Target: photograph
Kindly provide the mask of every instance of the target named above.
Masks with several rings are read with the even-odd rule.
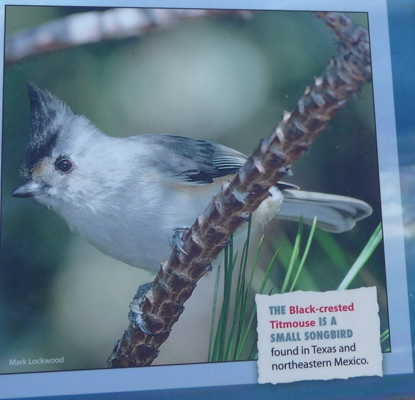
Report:
[[[282,178],[265,191],[258,183],[255,192],[263,192],[258,208],[239,217],[239,228],[229,239],[225,234],[220,253],[212,248],[213,259],[193,282],[191,272],[177,271],[166,287],[160,277],[168,269],[166,260],[189,256],[186,240],[192,226],[202,226],[209,207],[225,214],[219,194],[244,176],[240,169],[249,160],[260,171],[254,152],[293,115],[295,109],[304,114],[312,107],[299,99],[320,83],[321,75],[343,47],[316,12],[268,10],[228,10],[6,5],[3,101],[0,291],[0,374],[59,371],[92,370],[143,365],[154,366],[254,360],[258,358],[255,295],[377,287],[382,354],[394,352],[389,337],[388,291],[383,238],[380,168],[373,85],[371,81],[362,86],[329,121],[315,142],[304,144],[301,158],[279,170]],[[152,301],[154,291],[164,289],[180,299],[159,306],[170,319],[168,328],[141,311]],[[136,330],[149,348],[157,343],[145,362],[134,351],[119,355],[127,336]],[[358,12],[344,14],[354,23],[368,29],[368,13]],[[235,208],[251,197],[234,190]],[[298,135],[307,129],[298,124]],[[314,95],[315,104],[325,102]]]

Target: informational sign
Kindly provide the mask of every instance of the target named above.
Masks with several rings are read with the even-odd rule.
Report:
[[[382,367],[382,356],[380,344],[380,325],[378,313],[379,309],[375,287],[342,291],[332,291],[323,293],[311,292],[296,292],[271,296],[263,295],[255,295],[258,313],[258,359],[259,383],[278,383],[305,380],[323,380],[361,376],[383,376]]]
[[[404,233],[394,107],[394,97],[400,91],[392,86],[387,0],[272,0],[191,0],[177,0],[173,8],[170,0],[85,0],[76,3],[71,0],[0,0],[2,42],[0,46],[2,85],[0,271],[0,399],[163,390],[197,388],[208,391],[215,386],[237,396],[242,389],[236,385],[251,385],[254,394],[269,391],[276,397],[302,397],[326,397],[327,386],[345,385],[324,379],[383,374],[388,378],[359,382],[372,388],[398,374],[413,374],[413,363],[407,274],[412,272],[405,260]],[[169,239],[175,228],[190,227],[217,191],[208,192],[219,180],[211,178],[210,152],[183,151],[177,164],[173,147],[153,157],[138,157],[146,147],[133,148],[136,134],[165,134],[218,143],[248,155],[293,110],[307,111],[308,105],[298,99],[321,81],[320,77],[343,48],[315,12],[341,12],[368,31],[372,78],[328,123],[326,128],[285,180],[302,191],[324,194],[323,198],[344,197],[373,211],[363,219],[349,220],[339,228],[345,209],[319,214],[316,232],[295,289],[321,291],[337,287],[369,252],[363,251],[378,231],[383,234],[361,271],[353,277],[353,288],[371,285],[372,296],[355,290],[322,294],[297,292],[279,297],[265,297],[260,324],[260,382],[319,381],[284,385],[259,385],[253,323],[247,333],[232,321],[218,325],[221,304],[229,318],[251,316],[251,308],[238,310],[243,291],[225,290],[223,275],[216,284],[216,267],[200,281],[168,336],[153,364],[138,368],[107,368],[107,359],[129,325],[128,309],[138,287],[153,280],[161,264],[172,252]],[[247,301],[250,307],[276,250],[280,249],[264,290],[278,292],[294,251],[299,214],[308,223],[316,216],[309,205],[289,218],[289,188],[279,216],[268,223],[254,276],[249,277],[257,246],[252,234],[245,281],[234,271],[232,284],[253,282]],[[32,113],[27,82],[57,97],[77,115],[85,116],[83,127],[101,131],[106,146],[98,140],[84,141],[82,147],[75,138],[85,139],[80,130],[56,154],[58,131],[51,129],[52,141],[38,143],[40,151],[27,158]],[[109,207],[96,206],[102,198],[81,189],[83,200],[74,201],[73,193],[65,197],[69,225],[27,192],[21,198],[10,194],[28,180],[34,157],[43,157],[58,182],[79,175],[76,186],[104,193]],[[97,245],[69,230],[75,220],[98,239]],[[225,172],[235,167],[227,156],[217,160]],[[80,212],[69,213],[69,203],[76,209],[94,209],[87,220]],[[241,262],[243,252],[234,241],[235,267]],[[147,260],[126,266],[132,252]],[[98,245],[102,235],[110,239],[115,230],[119,243],[107,239],[104,247]],[[194,178],[162,167],[172,163]],[[170,183],[146,170],[161,169]],[[305,225],[299,253],[301,258],[308,229]],[[176,223],[165,212],[190,219]],[[211,362],[208,352],[217,350],[219,362]],[[201,170],[185,167],[200,159]],[[119,251],[133,240],[133,251]],[[222,338],[216,348],[209,336]],[[40,167],[36,172],[47,178],[49,173]],[[383,361],[379,344],[379,330],[382,334]],[[129,209],[137,216],[132,228]],[[324,100],[318,95],[312,101],[320,105]],[[61,192],[47,183],[43,189]],[[217,261],[224,272],[222,254]],[[199,212],[190,203],[200,202]],[[129,225],[138,235],[128,234]],[[300,133],[305,126],[295,124]],[[97,185],[85,184],[91,178]]]

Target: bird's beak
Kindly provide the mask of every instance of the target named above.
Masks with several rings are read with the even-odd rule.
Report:
[[[21,198],[30,197],[46,193],[46,187],[31,179],[16,187],[11,193],[11,196]]]

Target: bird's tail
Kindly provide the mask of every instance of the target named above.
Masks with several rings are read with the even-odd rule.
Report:
[[[308,224],[312,224],[314,217],[317,217],[317,226],[322,229],[330,232],[339,233],[350,230],[355,226],[356,222],[365,218],[372,214],[372,207],[365,202],[351,197],[289,189],[282,190],[283,200],[278,213],[275,217],[283,220],[298,221],[302,217],[304,222]]]

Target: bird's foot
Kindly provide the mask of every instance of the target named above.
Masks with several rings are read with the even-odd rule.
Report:
[[[153,282],[149,282],[144,284],[139,287],[137,292],[133,300],[130,305],[130,311],[128,316],[130,324],[134,329],[139,329],[144,333],[150,336],[154,336],[154,334],[149,331],[146,326],[146,323],[143,318],[143,313],[140,307],[145,299],[147,294],[152,287]]]
[[[169,238],[170,244],[173,249],[173,250],[178,251],[187,256],[188,254],[184,249],[183,244],[184,246],[184,243],[182,239],[185,232],[186,232],[190,229],[186,227],[176,227],[178,228],[174,228],[174,234]]]

